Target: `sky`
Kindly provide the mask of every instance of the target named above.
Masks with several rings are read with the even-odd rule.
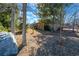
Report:
[[[31,3],[27,4],[27,19],[29,23],[37,22],[38,18],[39,19],[37,15],[36,16],[37,11],[36,4],[32,4]]]
[[[65,23],[70,22],[74,19],[73,15],[77,10],[77,14],[76,15],[78,19],[79,13],[79,4],[72,4],[69,6],[64,8],[65,16],[64,18],[65,22]],[[35,13],[37,12],[36,4],[32,3],[28,3],[27,6],[27,10],[26,14],[27,18],[27,23],[32,24],[30,23],[37,22],[39,18]],[[19,12],[19,16],[22,16],[22,11],[21,13],[22,5],[23,4],[18,4],[18,7],[20,11]]]
[[[32,24],[33,22],[37,22],[38,18],[39,19],[35,14],[37,11],[36,5],[31,3],[30,3],[28,4],[27,5],[27,10],[26,15],[27,19],[27,23]],[[18,7],[20,11],[19,12],[19,16],[22,16],[22,11],[21,13],[22,8],[22,4],[18,4]]]
[[[79,17],[79,4],[71,4],[70,6],[65,8],[64,11],[66,14],[64,18],[65,22],[69,22],[73,20],[74,18],[73,14],[76,12],[78,12],[76,14],[76,18],[78,18],[79,19],[78,15]],[[71,19],[71,17],[72,17],[72,18]]]

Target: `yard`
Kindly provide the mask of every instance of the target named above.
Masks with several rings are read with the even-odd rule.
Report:
[[[79,37],[77,36],[78,32],[77,35],[75,31],[74,33],[73,31],[66,28],[64,29],[63,30],[61,36],[62,36],[60,40],[59,34],[60,36],[59,32],[54,32],[40,31],[40,30],[38,31],[34,30],[34,34],[32,29],[28,29],[26,36],[27,44],[27,46],[23,47],[18,54],[18,56],[27,56],[29,55],[34,56],[32,55],[41,56],[39,55],[43,56],[48,55],[49,56],[53,55],[52,56],[56,55],[57,57],[57,55],[60,56],[65,56],[72,55],[70,56],[75,55],[79,55]],[[22,41],[21,38],[21,34],[17,35],[17,41],[19,45],[20,45]]]

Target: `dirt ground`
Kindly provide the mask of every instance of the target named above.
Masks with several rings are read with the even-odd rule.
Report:
[[[55,32],[41,31],[39,30],[35,31],[37,30],[28,29],[26,34],[27,46],[23,47],[18,54],[18,56],[52,56],[50,55],[55,56],[64,56],[62,55],[66,56],[70,56],[71,54],[71,56],[75,55],[79,55],[79,36],[76,34],[79,34],[79,33],[73,32],[73,31],[68,29],[64,29],[61,34],[62,37],[60,39],[60,35],[59,32]],[[23,35],[19,34],[17,35],[16,35],[18,46],[20,46],[22,42],[22,36]]]
[[[25,55],[29,56],[27,55],[34,55],[32,54],[36,51],[33,51],[38,48],[39,45],[37,44],[35,36],[38,36],[36,35],[41,34],[35,31],[36,30],[33,31],[32,29],[28,29],[26,34],[26,38],[27,42],[26,40],[27,46],[23,47],[19,53],[18,55],[23,56],[27,56]],[[22,36],[23,35],[19,34],[17,35],[16,35],[18,46],[19,47],[22,43]],[[33,32],[34,32],[34,33],[33,34]]]

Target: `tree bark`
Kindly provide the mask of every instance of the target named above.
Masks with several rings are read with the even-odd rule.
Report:
[[[75,18],[74,16],[73,27],[73,33],[74,31],[75,22]]]
[[[11,31],[14,35],[15,34],[14,25],[15,14],[15,10],[12,6],[11,17]]]
[[[74,15],[73,26],[73,33],[75,31],[75,27],[76,19],[76,13],[78,12],[75,12]]]
[[[26,3],[23,3],[23,22],[22,35],[22,42],[23,46],[26,46]]]
[[[62,27],[63,23],[62,22],[64,18],[63,7],[63,5],[60,11],[60,35],[59,33],[60,37],[60,45],[63,46],[64,44],[64,40],[62,38]]]

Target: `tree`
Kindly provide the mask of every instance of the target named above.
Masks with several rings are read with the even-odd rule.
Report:
[[[61,9],[59,8],[61,8],[63,4],[46,4],[42,3],[44,4],[36,4],[38,5],[37,9],[38,7],[38,14],[41,19],[51,23],[54,29],[55,27],[54,23],[55,24],[58,24],[56,23],[60,24],[59,20],[60,22],[59,16],[60,18],[60,12],[63,12],[59,10]]]
[[[22,40],[23,38],[22,42],[23,46],[26,46],[26,5],[28,4],[24,3],[23,4],[23,22],[22,35]]]
[[[14,33],[15,33],[14,30],[15,32],[14,28],[14,24],[15,16],[15,10],[12,6],[11,11],[12,9],[11,14],[11,32]]]
[[[39,17],[43,20],[48,17],[50,16],[54,16],[51,18],[51,22],[50,22],[52,25],[54,30],[56,27],[55,25],[57,25],[57,28],[59,25],[60,31],[60,35],[59,36],[60,40],[59,41],[60,45],[64,46],[63,45],[63,42],[61,33],[62,33],[61,29],[62,29],[64,22],[64,17],[65,13],[64,12],[64,8],[72,4],[63,4],[59,3],[55,4],[50,4],[44,3],[46,4],[42,3],[44,4],[38,4],[38,8],[37,6],[39,12],[38,13]],[[48,20],[48,22],[49,22],[49,21]],[[56,30],[55,29],[55,31],[56,31]]]
[[[10,30],[10,20],[15,18],[11,18],[11,16],[14,17],[14,16],[12,16],[13,14],[14,13],[15,16],[15,13],[12,11],[15,10],[16,13],[16,11],[18,8],[17,8],[17,4],[7,4],[7,3],[6,4],[0,4],[0,21],[2,23],[2,26],[9,31]],[[13,20],[11,21],[11,24]],[[13,30],[13,28],[11,30]],[[13,13],[12,12],[13,12]],[[12,25],[11,25],[12,26]],[[14,27],[14,26],[13,27]],[[12,31],[13,32],[13,31]]]

